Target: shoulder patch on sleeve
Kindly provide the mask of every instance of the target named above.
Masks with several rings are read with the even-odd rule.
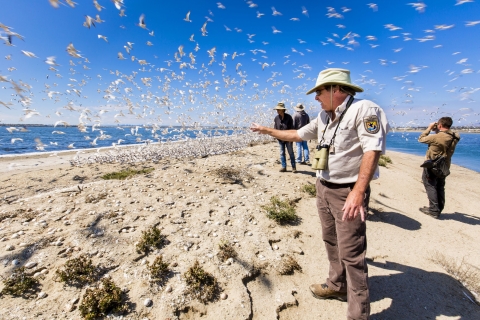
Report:
[[[378,133],[380,129],[380,125],[378,117],[375,115],[371,115],[373,116],[364,117],[363,119],[365,130],[369,133],[374,134]]]

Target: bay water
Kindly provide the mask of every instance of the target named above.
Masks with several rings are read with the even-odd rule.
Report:
[[[185,129],[178,127],[161,128],[155,131],[142,127],[131,126],[117,127],[109,126],[96,128],[95,132],[82,133],[75,127],[55,127],[29,127],[24,131],[7,132],[6,127],[0,127],[0,156],[7,155],[16,155],[39,152],[47,152],[67,150],[69,145],[73,143],[74,149],[109,147],[114,143],[123,145],[128,144],[143,144],[147,140],[165,142],[189,139],[200,137],[213,137],[223,135],[239,134],[247,132],[246,130],[208,129],[197,130]],[[460,141],[457,146],[451,162],[475,171],[480,172],[480,134],[462,132]],[[387,137],[387,151],[395,151],[422,156],[426,153],[428,146],[417,141],[421,132],[405,131],[391,131]],[[43,146],[43,150],[37,150],[39,144]],[[12,139],[22,138],[12,143]]]

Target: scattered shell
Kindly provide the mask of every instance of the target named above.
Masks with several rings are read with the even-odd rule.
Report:
[[[70,304],[66,304],[65,306],[65,310],[66,312],[70,312],[74,310],[74,305]]]
[[[16,239],[20,237],[19,236],[17,233],[13,233],[15,234],[12,234],[10,238],[12,239]]]
[[[47,297],[47,293],[46,293],[42,291],[43,292],[40,292],[37,296],[38,299],[42,299],[46,297]]]
[[[172,292],[172,287],[169,285],[167,285],[165,289],[165,292],[169,293]]]
[[[14,246],[12,245],[7,245],[6,247],[6,251],[10,251],[14,250]]]
[[[222,300],[226,300],[228,297],[229,296],[225,293],[222,293],[220,296],[220,297]]]
[[[144,304],[146,307],[150,307],[153,303],[154,302],[150,299],[148,298],[144,300]]]
[[[252,232],[248,232],[247,234],[248,236],[252,236],[254,234]]]
[[[26,243],[20,243],[19,246],[22,247],[26,247],[30,244]]]
[[[279,249],[278,245],[273,245],[272,249],[273,247],[273,250],[278,250]]]
[[[14,259],[13,261],[12,259],[12,264],[13,266],[17,266],[20,265],[20,261],[18,259]]]
[[[20,231],[16,234],[21,235],[25,234],[24,231]]]
[[[30,262],[27,262],[29,263],[25,264],[25,268],[30,269],[36,266],[37,264],[37,262],[33,262],[34,261]]]
[[[299,255],[303,255],[304,254],[303,250],[299,247],[294,247],[292,250],[293,252],[299,254]]]

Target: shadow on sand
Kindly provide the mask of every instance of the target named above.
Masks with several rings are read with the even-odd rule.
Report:
[[[389,262],[385,265],[381,263],[369,262],[369,265],[388,270],[394,271],[395,273],[382,276],[373,276],[369,278],[370,286],[371,290],[370,295],[372,302],[380,301],[384,299],[391,299],[391,306],[378,313],[371,315],[371,319],[379,320],[388,319],[435,319],[440,316],[455,317],[461,317],[457,319],[480,319],[480,310],[479,306],[469,300],[465,295],[466,294],[472,297],[471,293],[452,277],[444,273],[430,272],[421,269],[392,262]]]
[[[452,220],[471,225],[480,225],[480,218],[469,214],[455,212],[453,213],[442,213],[439,218],[441,220]]]
[[[377,200],[372,201],[377,203],[392,210],[393,211],[381,211],[377,209],[371,208],[369,210],[371,214],[368,215],[368,220],[375,222],[381,222],[390,224],[406,230],[413,231],[421,229],[421,223],[416,220],[409,217],[403,214],[399,213],[400,210],[390,207]]]

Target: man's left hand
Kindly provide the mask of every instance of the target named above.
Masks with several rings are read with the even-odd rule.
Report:
[[[362,222],[365,221],[365,217],[364,202],[365,193],[352,190],[349,194],[342,209],[344,213],[342,217],[342,221],[351,221],[355,219],[360,212]]]

